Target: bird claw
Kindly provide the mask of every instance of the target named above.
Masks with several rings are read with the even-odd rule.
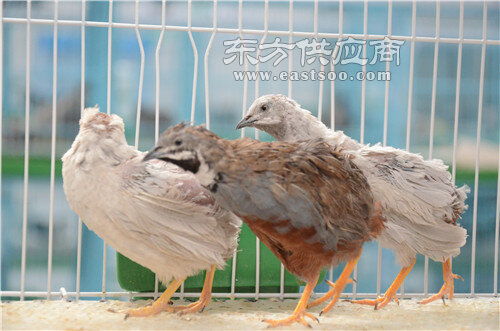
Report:
[[[452,278],[455,279],[461,279],[459,280],[464,281],[464,278],[460,275],[456,274],[452,274]]]
[[[174,311],[178,313],[178,315],[183,315],[191,313],[197,313],[195,312],[201,313],[203,312],[206,306],[207,302],[204,300],[200,300],[185,306],[181,306],[173,307]]]
[[[444,307],[445,306],[447,306],[445,299],[445,295],[443,295],[441,299],[442,299]]]
[[[383,295],[385,296],[380,296],[377,298],[373,300],[366,299],[364,300],[348,300],[349,302],[357,304],[372,305],[374,306],[374,310],[378,310],[384,307],[390,302],[394,300],[399,306],[399,300],[395,295],[393,296],[387,296]]]
[[[163,304],[161,305],[154,305],[154,304],[149,306],[133,309],[129,309],[129,310],[125,312],[124,320],[126,320],[130,317],[146,317],[150,316],[155,315],[161,312],[167,312],[171,313],[174,312],[174,308]]]
[[[462,278],[462,277],[458,275],[452,274],[451,279],[451,281],[445,281],[445,282],[439,292],[429,297],[418,302],[418,304],[427,304],[436,300],[442,299],[445,306],[447,305],[445,301],[445,297],[447,294],[450,301],[453,296],[453,279],[458,279]],[[456,278],[459,277],[461,278]]]
[[[305,317],[307,317],[319,323],[319,319],[317,317],[310,313],[303,311],[295,313],[288,317],[284,319],[279,320],[265,319],[261,321],[267,323],[269,323],[268,328],[271,328],[281,326],[289,326],[293,324],[294,323],[299,323],[309,328],[313,327],[306,321]]]

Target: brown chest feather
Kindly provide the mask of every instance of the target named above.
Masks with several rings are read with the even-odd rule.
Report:
[[[310,240],[316,233],[313,227],[298,229],[290,226],[289,221],[285,220],[278,222],[268,222],[257,219],[244,218],[244,220],[256,235],[280,260],[287,270],[306,281],[312,281],[323,268],[354,258],[360,251],[362,243],[339,243],[337,250],[328,250],[320,242],[311,242]],[[285,232],[278,230],[285,226],[289,229]]]

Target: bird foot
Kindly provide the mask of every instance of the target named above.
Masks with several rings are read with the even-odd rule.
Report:
[[[263,320],[263,322],[265,322],[269,324],[268,326],[269,328],[281,326],[289,326],[295,323],[299,323],[311,329],[311,325],[306,321],[305,317],[307,317],[319,323],[319,319],[315,316],[312,314],[305,311],[298,311],[300,312],[295,312],[290,316],[284,319],[277,320],[267,319]]]
[[[191,314],[189,313],[203,312],[203,311],[210,300],[210,298],[207,299],[203,298],[199,298],[201,299],[193,303],[183,306],[179,306],[173,307],[173,310],[179,314],[180,315]]]
[[[378,310],[384,307],[390,302],[393,300],[399,305],[399,299],[394,295],[385,295],[373,300],[366,299],[362,300],[346,300],[346,301],[357,304],[369,305],[374,306],[374,310]]]
[[[174,312],[174,308],[171,306],[167,304],[157,304],[153,303],[152,305],[144,307],[132,309],[126,311],[124,319],[128,319],[130,317],[146,317],[155,315],[161,312],[168,312],[170,313]]]
[[[461,279],[463,282],[463,277],[459,275],[455,274],[452,273],[444,283],[439,292],[425,299],[418,302],[420,304],[427,304],[429,303],[440,299],[443,300],[443,304],[447,305],[446,304],[445,300],[445,296],[448,296],[448,299],[452,299],[454,295],[454,279]]]

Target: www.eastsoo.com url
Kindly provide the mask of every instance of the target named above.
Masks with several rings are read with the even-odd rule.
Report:
[[[233,71],[233,76],[236,81],[242,81],[246,80],[250,81],[254,81],[258,80],[263,81],[322,81],[336,81],[334,80],[343,81],[360,81],[364,80],[371,81],[391,81],[391,72],[385,71],[366,71],[368,72],[359,71],[352,74],[342,71],[337,72],[333,71],[317,71],[313,69],[309,71],[283,71],[274,76],[272,71]]]

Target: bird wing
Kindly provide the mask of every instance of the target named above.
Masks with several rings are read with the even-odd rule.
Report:
[[[301,149],[285,143],[273,143],[272,148],[257,142],[241,141],[235,149],[234,161],[227,168],[222,181],[218,186],[218,201],[243,218],[265,220],[271,222],[280,223],[281,231],[287,232],[291,227],[301,229],[314,227],[316,235],[309,240],[321,242],[329,248],[335,249],[339,240],[348,241],[360,239],[367,231],[367,221],[371,210],[369,206],[372,202],[368,184],[352,186],[353,171],[349,171],[338,157],[326,144],[320,142],[321,148],[313,142]],[[363,182],[363,178],[359,171],[356,180]],[[365,201],[366,206],[358,206],[359,201]],[[285,225],[282,221],[289,221]]]
[[[157,248],[169,254],[175,254],[180,257],[193,256],[218,260],[220,266],[225,262],[221,257],[226,255],[234,243],[235,238],[227,238],[224,229],[225,225],[219,223],[227,221],[226,212],[220,208],[206,190],[200,186],[195,177],[175,166],[161,161],[142,162],[142,155],[130,160],[122,165],[123,182],[122,187],[135,211],[133,217],[121,217],[128,220],[127,227],[132,231],[136,231],[148,235]]]
[[[364,147],[354,152],[355,156],[354,160],[364,172],[372,189],[375,199],[381,203],[384,215],[386,230],[380,239],[386,247],[394,248],[400,261],[406,265],[416,251],[438,261],[442,261],[450,256],[456,256],[466,241],[467,234],[465,229],[456,225],[456,221],[467,207],[464,202],[468,191],[468,187],[456,188],[446,167],[441,160],[425,160],[419,155],[392,148],[377,145]]]
[[[389,210],[402,215],[412,214],[416,216],[413,221],[420,224],[439,223],[443,222],[454,223],[467,207],[464,202],[468,191],[468,187],[457,188],[453,183],[450,174],[447,170],[447,166],[440,160],[424,160],[420,155],[392,148],[376,145],[362,148],[357,153],[363,158],[358,161],[364,163],[360,166],[364,171],[378,199],[379,195],[382,203],[387,202]]]

